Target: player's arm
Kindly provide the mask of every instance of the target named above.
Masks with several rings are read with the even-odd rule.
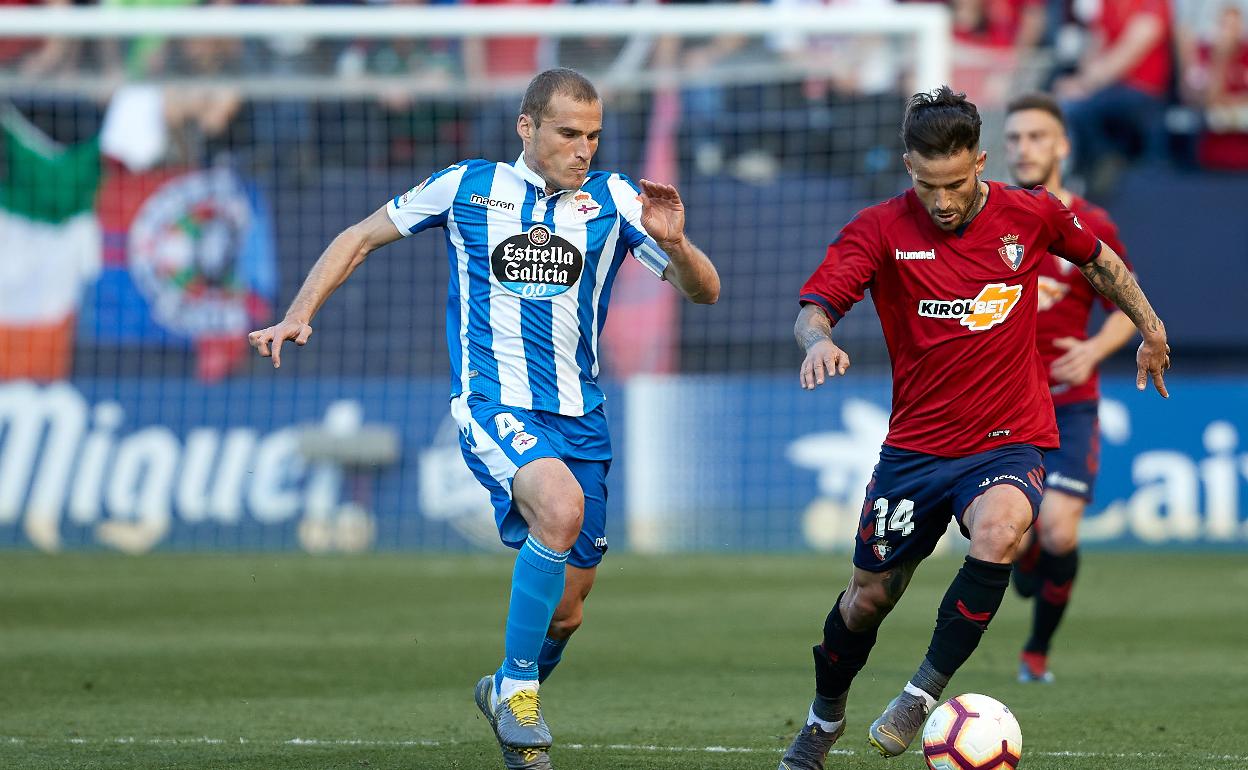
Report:
[[[864,297],[866,289],[873,283],[880,267],[883,250],[878,223],[873,216],[865,216],[861,213],[845,225],[829,246],[823,261],[800,290],[799,301],[802,306],[794,326],[794,334],[805,355],[799,374],[799,381],[803,389],[812,390],[832,377],[845,374],[850,365],[849,356],[832,341],[831,329],[850,308]]]
[[[1080,385],[1086,382],[1101,363],[1120,349],[1135,336],[1137,330],[1133,321],[1122,310],[1115,310],[1109,314],[1098,332],[1084,341],[1071,337],[1063,337],[1054,340],[1054,345],[1065,352],[1053,361],[1050,372],[1055,380],[1070,385]]]
[[[643,227],[670,259],[661,276],[693,302],[701,304],[714,304],[720,295],[720,281],[717,271],[707,255],[688,239],[684,231],[685,220],[683,203],[675,187],[642,179],[638,181],[642,193],[638,197],[642,205],[641,220]]]
[[[1111,301],[1128,316],[1144,338],[1137,352],[1137,388],[1143,390],[1150,378],[1160,395],[1169,398],[1162,373],[1171,365],[1165,327],[1129,269],[1112,247],[1102,243],[1099,252],[1094,259],[1081,266],[1083,274],[1096,290]]]
[[[401,238],[401,234],[383,206],[367,218],[341,232],[328,246],[311,269],[282,321],[265,329],[249,333],[249,341],[263,357],[272,357],[274,368],[280,367],[280,350],[284,341],[292,340],[299,345],[305,345],[312,332],[310,321],[328,298],[375,249]]]
[[[845,374],[850,365],[849,356],[833,342],[831,337],[832,323],[826,312],[817,304],[807,303],[802,306],[795,323],[794,335],[806,354],[799,373],[799,380],[803,389],[811,390],[824,383],[827,378]]]

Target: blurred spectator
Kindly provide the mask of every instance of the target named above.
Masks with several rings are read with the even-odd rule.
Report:
[[[901,151],[896,129],[901,118],[899,94],[910,91],[913,84],[905,81],[905,57],[898,38],[882,35],[809,35],[797,29],[771,36],[772,45],[788,63],[806,73],[797,89],[786,89],[785,106],[789,124],[801,127],[782,147],[781,157],[802,158],[801,173],[832,173],[861,186],[860,192],[866,197],[892,194],[896,186],[896,159]],[[887,14],[893,0],[775,0],[774,5],[796,8],[823,5],[864,8]]]
[[[221,81],[237,77],[242,71],[243,42],[237,38],[190,38],[177,41],[174,70],[191,78],[190,83],[166,90],[165,113],[171,128],[184,127],[194,134],[207,139],[223,136],[242,105],[242,96],[238,87]],[[205,83],[214,79],[217,83]]]
[[[724,163],[727,143],[732,135],[730,90],[722,84],[696,82],[746,49],[748,41],[746,35],[726,34],[701,39],[670,35],[660,38],[653,54],[653,66],[661,72],[676,73],[696,81],[684,86],[680,93],[681,131],[690,141],[689,149],[696,169],[701,173],[716,174]],[[710,5],[718,0],[666,0],[667,5]],[[754,0],[738,0],[740,4],[752,4]]]
[[[475,121],[471,152],[476,157],[507,157],[516,151],[516,122],[519,112],[520,94],[532,75],[553,65],[551,41],[533,36],[518,37],[466,38],[462,44],[463,68],[470,88],[488,92],[501,86],[514,85],[513,94],[502,97],[486,96]],[[554,4],[555,0],[464,0],[465,4],[495,6],[542,6]]]
[[[1208,27],[1191,29],[1184,39],[1184,93],[1190,103],[1202,111],[1205,127],[1197,144],[1197,157],[1202,166],[1215,169],[1248,170],[1248,34],[1244,20],[1244,3],[1230,0],[1220,6],[1215,22]]]
[[[1025,69],[1031,62],[1031,55],[1046,33],[1047,13],[1044,0],[951,0],[955,41],[955,80],[982,108],[1002,105],[1010,99],[1010,94],[1037,86],[1037,77]]]
[[[461,80],[463,72],[458,40],[446,39],[396,37],[388,40],[362,40],[353,44],[339,57],[337,71],[340,77],[376,76],[386,81],[375,104],[364,108],[370,113],[376,110],[378,122],[384,125],[384,156],[375,160],[382,165],[404,165],[427,169],[445,163],[445,157],[438,156],[435,147],[454,146],[462,126],[455,120],[459,111],[445,101],[446,96]],[[429,0],[394,0],[384,4],[408,7],[429,5]]]
[[[20,38],[0,38],[0,69],[15,65],[22,74],[30,76],[43,76],[70,69],[75,65],[81,50],[81,41],[63,38],[41,40]],[[29,5],[69,6],[72,0],[0,0],[0,6]]]
[[[1064,106],[1074,142],[1075,172],[1082,176],[1092,197],[1108,193],[1125,158],[1117,150],[1128,149],[1130,155],[1156,160],[1161,154],[1161,117],[1172,80],[1172,19],[1169,0],[1102,0],[1089,22],[1092,39],[1075,74],[1057,80],[1053,87]]]

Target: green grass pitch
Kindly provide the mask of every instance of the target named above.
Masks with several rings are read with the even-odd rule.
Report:
[[[189,768],[491,769],[502,766],[487,725],[472,706],[472,684],[498,661],[511,560],[505,556],[374,555],[355,557],[276,555],[47,556],[7,552],[0,560],[0,769]],[[809,648],[848,573],[848,556],[739,555],[651,558],[613,554],[604,563],[582,628],[557,674],[543,689],[544,707],[558,744],[551,755],[559,770],[774,768],[813,691]],[[948,694],[982,691],[1013,707],[1024,732],[1023,769],[1248,769],[1248,558],[1234,554],[1089,554],[1085,556],[1077,595],[1053,658],[1056,685],[1015,684],[1016,652],[1026,628],[1027,608],[1013,594]],[[828,768],[918,769],[924,765],[917,753],[886,761],[867,750],[865,728],[915,668],[926,648],[936,604],[958,563],[947,558],[924,564],[851,693],[848,730]]]

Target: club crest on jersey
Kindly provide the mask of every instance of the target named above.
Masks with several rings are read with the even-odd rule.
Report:
[[[946,300],[919,300],[918,314],[923,317],[943,319],[958,319],[961,325],[972,331],[982,331],[990,329],[1005,321],[1022,294],[1022,285],[1007,285],[1000,283],[987,284],[974,299]]]
[[[589,219],[595,216],[601,210],[601,206],[595,201],[589,193],[581,191],[576,193],[572,196],[570,205],[573,212],[578,218]]]
[[[892,550],[891,546],[886,542],[882,540],[872,544],[872,550],[880,561],[884,561]]]
[[[514,451],[518,454],[522,454],[536,444],[538,440],[534,435],[526,432],[519,432],[513,438],[511,444]]]
[[[1019,235],[1015,234],[1008,234],[1000,238],[1004,244],[998,251],[1000,255],[1007,265],[1013,270],[1017,270],[1023,261],[1024,255],[1024,248],[1022,244],[1018,243]]]

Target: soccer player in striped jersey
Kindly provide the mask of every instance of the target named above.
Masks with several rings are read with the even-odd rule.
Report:
[[[583,607],[606,547],[606,474],[612,455],[598,376],[598,342],[605,323],[612,282],[628,253],[695,303],[715,303],[720,281],[712,262],[684,234],[685,210],[675,187],[590,168],[602,129],[602,103],[593,85],[575,70],[555,69],[538,74],[526,89],[516,126],[524,151],[513,163],[469,159],[439,171],[338,236],[313,267],[282,322],[251,334],[251,343],[278,366],[282,341],[308,342],[311,317],[372,250],[434,226],[445,231],[450,267],[447,333],[451,357],[451,411],[461,430],[461,449],[468,466],[492,495],[501,540],[519,551],[514,567],[501,666],[477,684],[476,702],[493,727],[507,768],[548,768],[551,736],[540,710],[538,687],[559,661],[568,639],[581,623]]]
[[[1043,260],[1039,270],[1037,341],[1055,408],[1060,448],[1045,453],[1046,487],[1036,523],[1014,566],[1014,586],[1025,598],[1034,598],[1032,630],[1020,656],[1019,681],[1050,682],[1053,678],[1047,663],[1050,643],[1069,601],[1078,567],[1078,525],[1091,495],[1099,464],[1098,365],[1133,338],[1137,330],[1129,317],[1097,292],[1071,264],[1051,254]],[[1014,182],[1029,189],[1041,184],[1062,201],[1091,232],[1107,244],[1130,266],[1116,228],[1105,211],[1063,187],[1061,165],[1070,152],[1064,117],[1058,102],[1046,94],[1022,95],[1008,105],[1005,129],[1006,157]],[[1093,305],[1099,301],[1108,314],[1096,335],[1089,337],[1086,330]]]
[[[870,289],[894,371],[890,427],[869,485],[855,541],[852,576],[825,619],[821,643],[814,647],[815,695],[804,724],[781,759],[780,770],[822,770],[831,747],[844,731],[849,686],[867,661],[881,622],[897,603],[922,560],[931,554],[952,517],[970,541],[969,554],[940,602],[927,653],[914,675],[869,728],[868,741],[886,757],[905,753],[953,675],[973,653],[1003,599],[1021,539],[1036,517],[1043,490],[1043,451],[1057,447],[1057,430],[1046,378],[1036,346],[1037,290],[1040,266],[1055,254],[1075,264],[1095,287],[1128,314],[1145,335],[1137,355],[1137,386],[1142,390],[1149,379],[1166,396],[1163,374],[1169,360],[1164,326],[1118,256],[1089,231],[1050,193],[981,180],[987,154],[980,149],[981,117],[965,96],[945,88],[911,98],[904,121],[905,164],[913,184],[904,194],[861,211],[830,243],[825,258],[802,289],[795,335],[806,352],[798,377],[803,388],[814,389],[850,368],[849,356],[832,341],[832,327]]]

